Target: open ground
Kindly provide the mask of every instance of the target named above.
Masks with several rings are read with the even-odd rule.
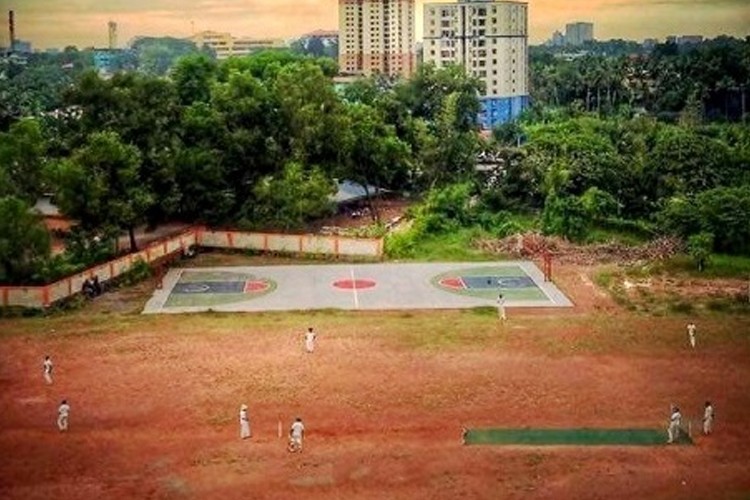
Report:
[[[154,286],[152,282],[101,297],[80,310],[45,318],[0,320],[0,497],[5,498],[501,498],[744,498],[750,493],[750,342],[748,317],[703,313],[698,319],[698,349],[689,350],[684,329],[688,316],[655,316],[624,311],[599,289],[586,269],[559,266],[555,282],[576,306],[563,309],[509,309],[509,321],[500,325],[492,308],[456,311],[207,313],[188,315],[139,315]],[[711,399],[717,408],[716,434],[697,438],[694,447],[525,447],[461,446],[461,427],[665,427],[670,403],[678,403],[696,428],[704,400]],[[307,430],[304,453],[290,456],[276,433],[280,418],[285,431],[295,416],[303,417]],[[56,406],[63,397],[72,405],[70,433],[60,435],[55,428]],[[253,438],[239,440],[238,412],[241,402],[249,404]],[[54,385],[45,386],[40,369],[43,355],[51,354],[56,365]],[[304,354],[301,335],[308,325],[319,331],[316,353]],[[230,264],[256,265],[236,257]]]

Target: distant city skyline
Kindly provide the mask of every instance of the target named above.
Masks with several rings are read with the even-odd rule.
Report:
[[[117,22],[120,47],[136,35],[188,37],[194,32],[209,30],[229,32],[236,36],[290,38],[318,29],[332,30],[338,27],[338,0],[24,0],[0,0],[3,21],[0,33],[0,46],[8,46],[7,10],[16,11],[16,39],[32,42],[35,48],[61,48],[68,45],[106,47],[108,43],[107,23],[111,20]],[[636,40],[655,38],[663,40],[670,35],[700,35],[710,38],[723,34],[741,37],[750,36],[750,0],[582,0],[575,2],[567,0],[529,0],[530,42],[537,44],[549,39],[554,31],[563,29],[567,23],[581,21],[594,23],[596,39],[622,38]],[[425,0],[417,0],[415,27],[418,41],[422,36],[422,10]]]

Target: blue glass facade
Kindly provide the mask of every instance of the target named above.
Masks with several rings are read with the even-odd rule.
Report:
[[[529,96],[500,97],[490,96],[480,98],[481,110],[478,117],[479,124],[484,129],[492,129],[498,125],[514,120],[529,106]]]

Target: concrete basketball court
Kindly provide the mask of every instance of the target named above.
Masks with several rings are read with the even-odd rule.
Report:
[[[544,281],[544,276],[534,263],[526,261],[504,261],[475,263],[414,263],[305,265],[171,269],[164,278],[162,288],[156,290],[144,309],[143,313],[171,313],[200,312],[209,310],[230,312],[332,309],[354,310],[453,309],[495,306],[498,293],[504,294],[507,307],[569,307],[573,305],[553,283]]]

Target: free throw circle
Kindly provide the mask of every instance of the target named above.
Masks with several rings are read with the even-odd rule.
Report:
[[[360,290],[365,289],[372,288],[376,286],[376,282],[374,280],[364,279],[346,279],[342,280],[334,281],[333,286],[340,289],[351,290]]]

